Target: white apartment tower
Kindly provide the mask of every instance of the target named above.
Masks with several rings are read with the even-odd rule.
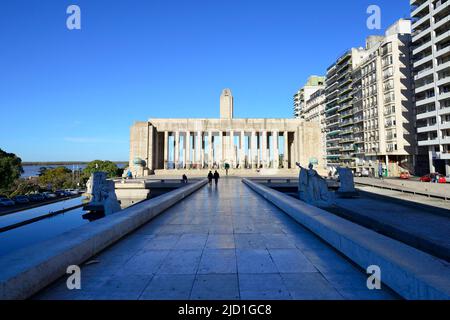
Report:
[[[450,0],[410,0],[411,10],[413,35],[412,39],[413,47],[413,60],[415,91],[415,101],[417,113],[417,136],[419,151],[419,161],[425,160],[421,167],[427,167],[427,171],[450,174]]]
[[[390,176],[395,176],[406,170],[414,171],[415,140],[414,117],[414,106],[412,102],[412,74],[410,66],[411,21],[401,19],[387,29],[384,36],[373,36],[366,38],[366,48],[352,48],[343,55],[327,70],[326,89],[326,137],[327,163],[330,168],[340,166],[351,168],[358,173],[366,169],[377,175],[381,165]]]
[[[385,36],[375,36],[367,38],[365,57],[355,69],[354,102],[353,130],[355,139],[356,165],[357,169],[369,169],[373,174],[377,174],[380,163],[390,176],[397,176],[403,171],[414,172],[416,147],[414,120],[414,105],[412,101],[412,76],[410,64],[411,21],[401,19],[387,29]]]

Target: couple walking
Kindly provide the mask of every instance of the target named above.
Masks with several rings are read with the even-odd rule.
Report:
[[[212,171],[209,172],[208,177],[209,185],[212,185],[212,181],[213,179],[215,180],[215,184],[217,187],[218,183],[219,178],[220,180],[220,176],[216,169],[213,175]]]

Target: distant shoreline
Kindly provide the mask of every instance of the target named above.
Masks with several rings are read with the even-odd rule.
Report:
[[[55,166],[59,165],[63,166],[68,165],[86,165],[91,162],[87,161],[58,161],[55,162],[22,162],[22,166],[34,166],[38,165],[45,166]],[[116,164],[126,164],[129,162],[127,161],[110,161]]]

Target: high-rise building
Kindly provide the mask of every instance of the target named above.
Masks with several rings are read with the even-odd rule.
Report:
[[[345,53],[331,66],[327,69],[326,86],[325,92],[326,96],[326,104],[325,113],[327,134],[326,132],[327,163],[329,167],[345,166],[346,167],[355,167],[354,141],[354,136],[352,128],[353,112],[353,75],[354,67],[359,64],[365,54],[364,48],[352,48]]]
[[[356,169],[368,169],[374,174],[378,173],[379,163],[388,171],[389,175],[397,176],[403,171],[414,171],[416,147],[414,120],[414,105],[412,101],[412,74],[410,64],[411,21],[401,19],[387,29],[385,36],[369,37],[366,42],[366,50],[365,57],[354,70],[354,88],[353,131],[355,143]]]
[[[367,38],[365,48],[351,48],[327,70],[326,90],[326,124],[327,162],[330,167],[342,166],[351,168],[358,172],[368,170],[377,175],[380,164],[391,175],[397,176],[403,170],[413,171],[415,150],[414,109],[412,102],[412,80],[410,64],[411,21],[401,19],[388,28],[384,36],[372,36]]]
[[[321,76],[310,76],[308,79],[306,84],[301,88],[298,91],[294,96],[294,117],[298,119],[299,118],[304,118],[304,109],[306,102],[310,99],[311,95],[324,85],[325,77]]]
[[[413,61],[415,88],[415,100],[417,112],[417,134],[419,158],[418,162],[423,163],[422,167],[427,167],[429,172],[438,172],[450,174],[450,0],[410,0],[412,8],[411,15],[413,22],[412,26],[413,32],[412,42],[413,48]]]

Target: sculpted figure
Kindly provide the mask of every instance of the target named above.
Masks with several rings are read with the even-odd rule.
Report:
[[[349,197],[358,196],[358,193],[356,189],[355,190],[354,178],[352,170],[345,168],[338,167],[337,170],[339,176],[340,186],[339,190],[338,191],[338,195],[346,197]]]
[[[309,164],[309,169],[302,167],[298,162],[297,165],[300,169],[299,178],[299,184],[298,188],[299,192],[299,199],[311,205],[322,207],[328,207],[334,204],[334,200],[333,195],[329,192],[327,183],[325,179],[321,177],[313,167],[313,164]]]
[[[110,180],[107,180],[107,176],[105,172],[94,172],[91,176],[87,184],[87,191],[86,193],[90,201],[85,207],[85,210],[91,210],[91,208],[101,208],[104,212],[105,216],[111,214],[121,210],[120,206],[118,202],[117,197],[115,193],[115,188],[114,181]]]

